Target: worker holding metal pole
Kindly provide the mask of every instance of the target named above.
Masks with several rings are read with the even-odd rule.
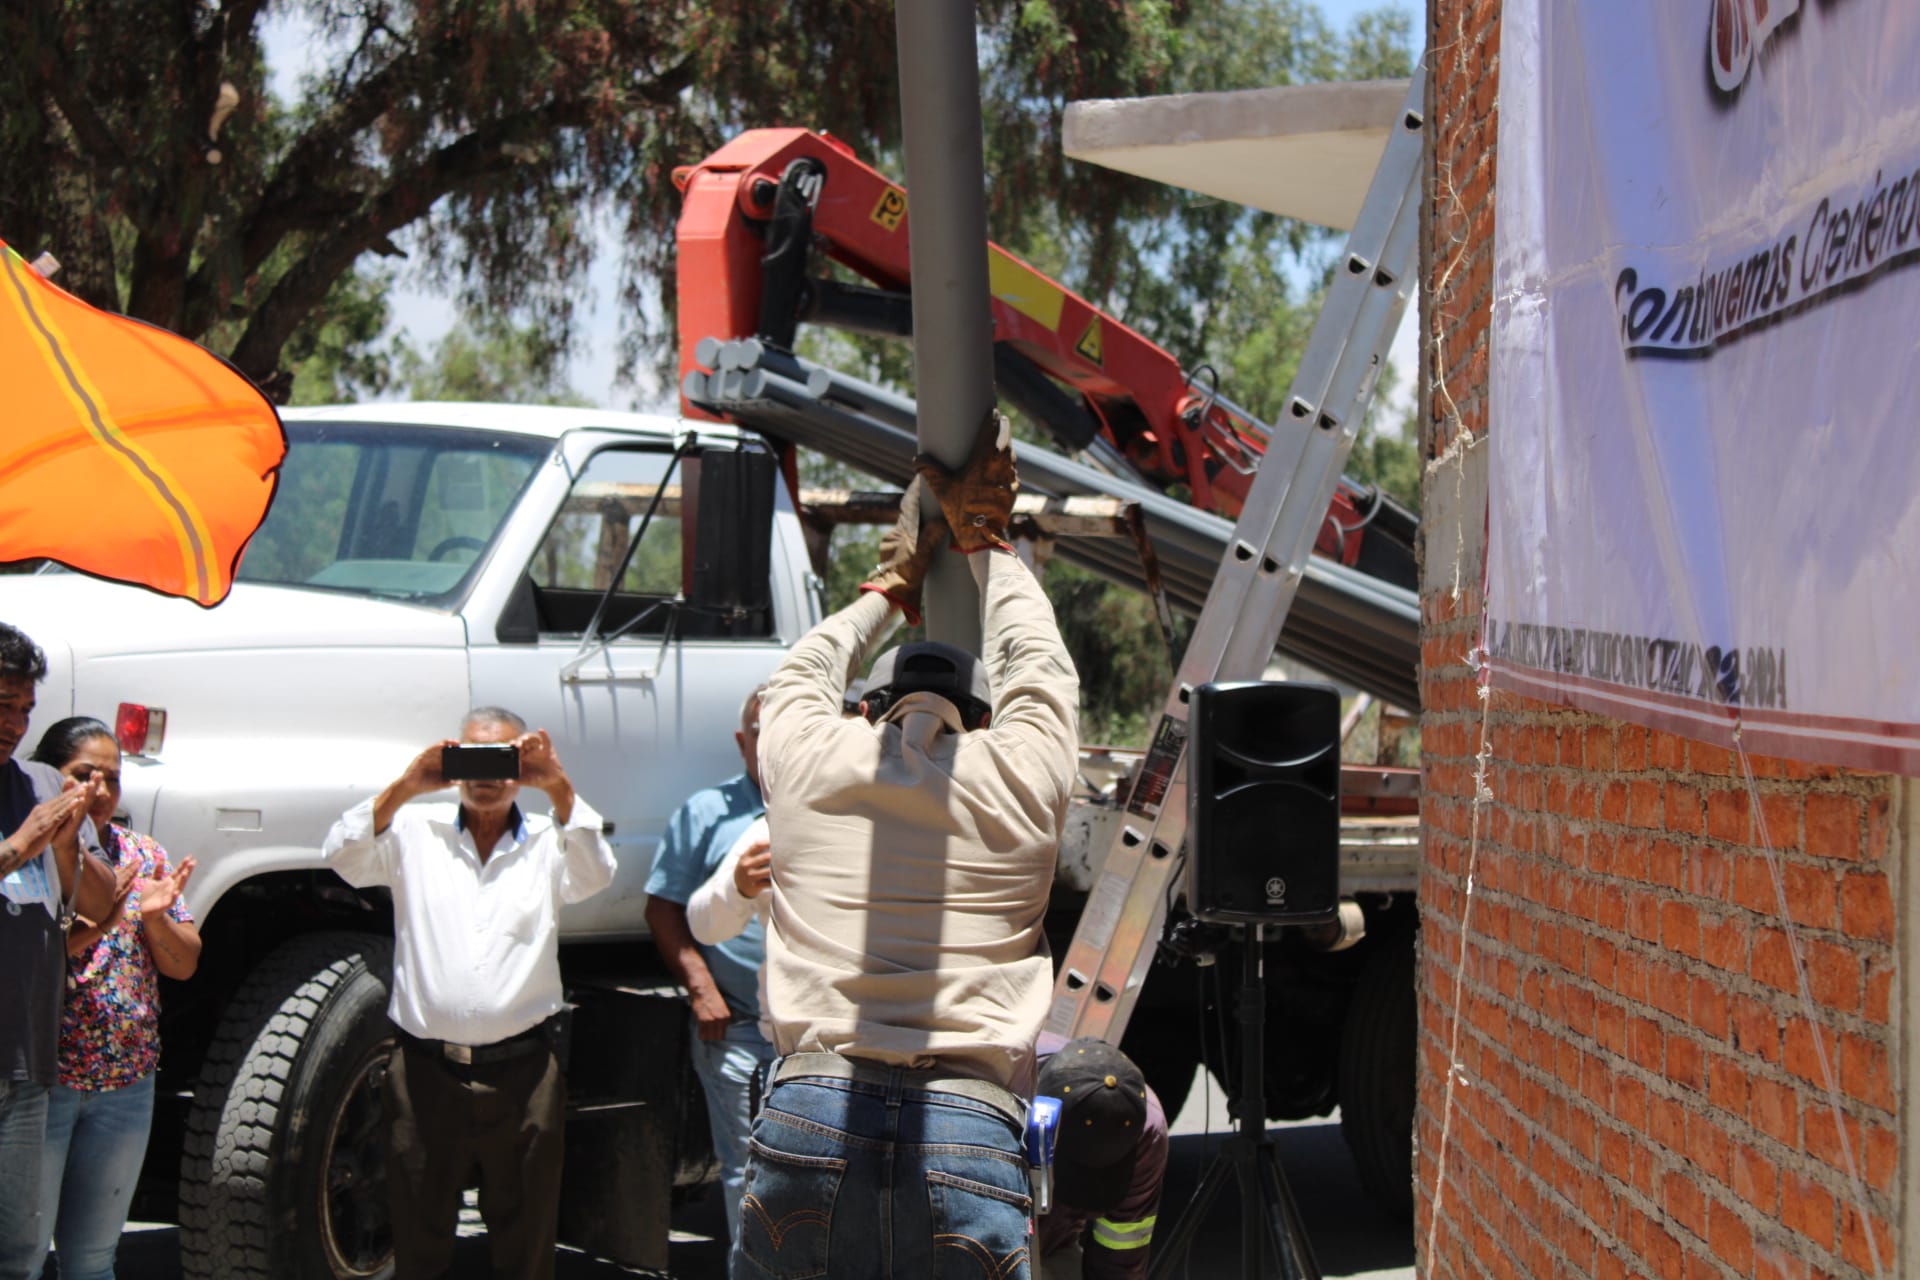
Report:
[[[761,718],[760,763],[767,790],[772,866],[763,1007],[779,1055],[754,1124],[732,1273],[865,1280],[966,1271],[1024,1280],[1031,1274],[1033,1186],[1025,1139],[1038,1035],[1052,980],[1044,921],[1061,827],[1077,771],[1078,681],[1046,595],[1006,540],[1016,484],[1008,426],[994,411],[973,5],[955,0],[916,0],[897,9],[909,174],[919,209],[911,234],[921,455],[862,597],[803,636],[770,678]],[[881,654],[864,685],[856,721],[842,716],[842,696],[900,610],[911,620],[925,601],[932,639]]]
[[[984,186],[984,153],[974,7],[970,0],[915,0],[895,6],[908,191],[912,193],[910,240],[918,449],[956,473],[966,464],[980,435],[990,428],[995,399]],[[924,595],[929,637],[978,653],[980,643],[980,611],[973,577],[961,556],[940,555],[930,569]]]
[[[771,676],[762,710],[759,760],[768,803],[773,865],[762,1004],[779,1055],[753,1126],[733,1274],[869,1280],[966,1272],[1027,1280],[1034,1190],[1023,1135],[1053,971],[1044,927],[1061,826],[1077,773],[1078,682],[1045,592],[1006,542],[1014,479],[1010,449],[990,435],[957,474],[925,459],[861,597],[808,632]],[[935,640],[904,645],[878,657],[863,687],[857,720],[842,715],[842,695],[899,610],[914,616],[927,563],[946,552],[950,536],[981,593],[983,658]],[[922,494],[938,502],[945,520],[921,525]]]

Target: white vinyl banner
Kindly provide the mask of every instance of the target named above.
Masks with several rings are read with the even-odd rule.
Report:
[[[1920,0],[1506,0],[1502,21],[1490,378],[1490,488],[1484,652],[1495,685],[1707,740],[1801,759],[1920,774],[1920,212]]]

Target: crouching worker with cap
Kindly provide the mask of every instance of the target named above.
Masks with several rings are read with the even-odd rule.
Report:
[[[387,1175],[397,1280],[450,1275],[461,1194],[476,1178],[495,1276],[539,1279],[553,1276],[566,1095],[559,1053],[564,998],[558,959],[559,905],[588,898],[611,883],[616,868],[597,812],[576,796],[544,729],[529,733],[519,717],[497,707],[469,712],[460,739],[427,747],[385,790],[347,811],[331,830],[323,849],[331,867],[352,886],[391,889],[396,937],[390,1015],[399,1033],[384,1087],[388,1127]],[[446,748],[464,744],[517,748],[518,777],[459,780],[459,804],[408,805],[415,798],[455,785],[443,773]],[[552,815],[524,814],[516,801],[524,785],[546,792]]]
[[[866,594],[803,638],[771,678],[762,715],[761,760],[773,847],[764,1007],[780,1057],[753,1128],[732,1275],[742,1277],[1031,1276],[1030,1190],[1022,1139],[1037,1034],[1049,1003],[1052,975],[1043,926],[1061,824],[1076,768],[1077,679],[1043,590],[1004,541],[1013,494],[1011,449],[989,432],[974,460],[958,478],[929,465],[908,492]],[[981,588],[984,661],[944,644],[908,644],[877,663],[862,692],[863,719],[842,718],[841,695],[896,609],[915,615],[926,565],[950,537],[937,523],[919,526],[922,485],[938,498]]]
[[[1053,1207],[1039,1222],[1039,1246],[1044,1276],[1075,1275],[1084,1280],[1136,1280],[1149,1274],[1150,1249],[1168,1158],[1169,1140],[1166,1114],[1136,1065],[1118,1049],[1094,1037],[1074,1040],[1051,1052],[1061,1038],[1047,1033],[1041,1037],[1042,1064],[1035,1094],[1060,1099],[1062,1107],[1053,1166]],[[1078,1272],[1063,1266],[1076,1250],[1080,1253]]]

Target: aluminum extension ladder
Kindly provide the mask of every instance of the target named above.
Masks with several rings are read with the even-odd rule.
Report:
[[[1407,302],[1417,270],[1426,73],[1416,72],[1296,374],[1283,421],[1275,427],[1219,570],[1210,589],[1116,833],[1060,969],[1046,1027],[1068,1039],[1091,1035],[1119,1044],[1155,955],[1187,826],[1187,720],[1192,689],[1215,680],[1260,679],[1270,659]]]

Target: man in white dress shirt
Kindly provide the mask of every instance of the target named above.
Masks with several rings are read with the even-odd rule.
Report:
[[[520,754],[518,779],[459,781],[459,804],[403,805],[451,785],[442,773],[443,752],[452,740],[430,746],[386,789],[347,812],[332,828],[324,850],[329,863],[350,885],[391,889],[396,943],[390,1015],[400,1035],[385,1085],[389,1127],[388,1173],[397,1280],[424,1280],[449,1274],[461,1193],[479,1174],[480,1202],[496,1277],[552,1277],[566,1096],[558,1051],[564,1002],[558,959],[558,912],[562,903],[585,900],[610,884],[616,868],[597,812],[575,794],[544,729],[529,733],[520,717],[497,707],[471,711],[461,727],[462,744],[513,744]],[[547,793],[552,816],[523,814],[516,801],[523,784]]]

